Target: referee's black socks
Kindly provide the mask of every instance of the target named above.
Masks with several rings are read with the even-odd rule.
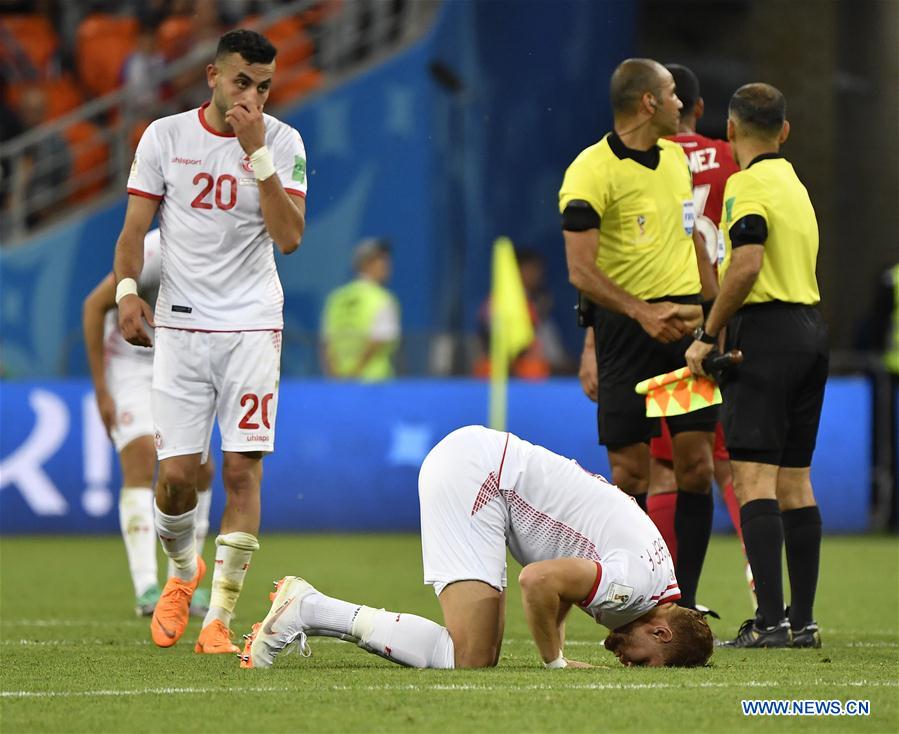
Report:
[[[758,614],[762,619],[762,626],[769,627],[776,625],[784,618],[784,608],[782,578],[782,553],[784,542],[784,529],[777,499],[758,499],[746,503],[740,510],[741,526],[746,554],[752,568],[758,605]]]
[[[695,608],[698,584],[710,538],[713,514],[713,499],[711,493],[697,494],[678,489],[674,520],[675,533],[677,540],[677,554],[676,573],[681,595],[680,606]]]
[[[822,533],[821,513],[816,505],[782,512],[782,518],[786,557],[791,590],[790,609],[790,621],[793,629],[800,629],[814,621],[813,608],[819,572],[819,564]]]

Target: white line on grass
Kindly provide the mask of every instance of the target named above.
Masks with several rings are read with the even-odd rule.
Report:
[[[0,641],[0,645],[11,646],[34,646],[38,647],[51,646],[72,646],[97,645],[118,647],[119,646],[146,646],[151,644],[151,640],[129,640],[113,641],[106,639],[88,639],[68,640],[64,639],[52,640],[40,640],[20,639],[18,640],[4,640]]]
[[[588,690],[631,690],[761,688],[780,688],[791,684],[775,681],[751,681],[742,682],[654,683],[556,683],[521,685],[447,684],[392,684],[361,686],[323,686],[318,688],[303,686],[305,693],[316,690],[343,692],[376,691],[403,691],[440,692],[465,691],[506,692]],[[214,693],[283,693],[298,690],[290,687],[249,687],[212,688],[155,688],[124,690],[66,691],[0,691],[0,698],[117,697],[155,695],[202,695]],[[873,681],[863,680],[840,682],[814,680],[801,686],[828,689],[846,687],[899,687],[899,681]]]

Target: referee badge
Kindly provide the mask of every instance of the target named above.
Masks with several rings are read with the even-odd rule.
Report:
[[[682,202],[682,215],[683,227],[687,235],[692,235],[695,222],[695,215],[694,202],[691,200]]]

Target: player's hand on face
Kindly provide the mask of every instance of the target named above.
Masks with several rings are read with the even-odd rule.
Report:
[[[137,346],[152,347],[152,342],[144,327],[144,320],[153,327],[153,312],[149,305],[137,295],[131,294],[122,298],[118,305],[119,326],[123,337],[128,342]]]
[[[694,375],[706,375],[701,363],[712,350],[714,345],[707,344],[698,340],[694,340],[686,351],[685,355],[688,367]]]
[[[262,108],[250,103],[235,102],[225,115],[225,119],[233,130],[244,151],[250,155],[265,145],[265,129]]]
[[[111,438],[111,432],[116,424],[116,405],[114,399],[107,391],[103,390],[96,394],[98,409],[100,416],[107,433]]]
[[[682,337],[687,331],[685,326],[679,315],[679,304],[665,301],[656,303],[646,303],[637,315],[637,319],[643,329],[654,339],[663,343],[668,343],[676,341]]]

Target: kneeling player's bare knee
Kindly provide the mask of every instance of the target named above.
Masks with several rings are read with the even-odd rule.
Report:
[[[455,668],[487,668],[496,666],[499,652],[497,646],[478,649],[463,650],[455,649]]]

